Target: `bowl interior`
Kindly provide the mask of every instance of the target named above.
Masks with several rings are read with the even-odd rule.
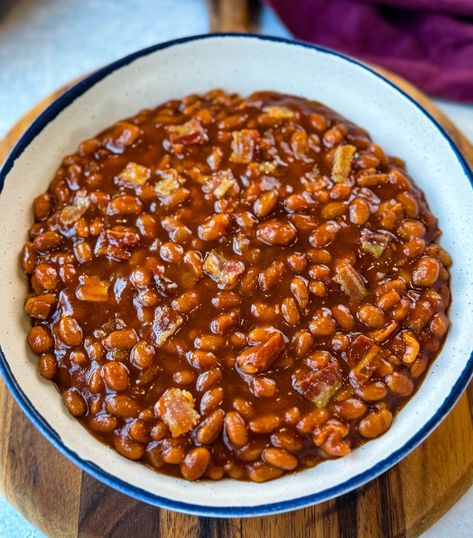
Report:
[[[1,346],[6,359],[3,368],[10,386],[30,416],[68,456],[104,481],[144,500],[176,509],[208,515],[251,515],[291,509],[340,494],[372,478],[393,464],[418,443],[431,430],[450,407],[469,377],[471,348],[469,319],[473,301],[473,264],[472,245],[467,240],[473,203],[472,189],[467,173],[447,138],[422,110],[390,84],[364,67],[339,55],[298,44],[240,36],[215,36],[179,42],[147,53],[102,72],[66,96],[56,108],[62,110],[34,136],[28,136],[28,144],[7,174],[0,201],[2,275],[0,289],[3,304],[0,313]],[[45,190],[64,155],[74,151],[80,141],[91,136],[118,120],[169,99],[206,91],[217,87],[245,95],[257,90],[275,90],[319,100],[369,131],[373,139],[388,152],[404,158],[409,173],[423,190],[444,234],[441,241],[453,257],[452,278],[453,303],[450,310],[452,325],[446,344],[420,389],[398,416],[389,432],[340,460],[328,461],[312,469],[263,484],[229,481],[191,483],[161,475],[127,460],[97,441],[67,413],[53,384],[40,378],[37,372],[36,359],[26,346],[25,337],[30,322],[21,311],[27,285],[18,265],[18,254],[32,220],[31,205],[32,198]]]

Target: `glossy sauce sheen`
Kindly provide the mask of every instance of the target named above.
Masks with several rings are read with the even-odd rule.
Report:
[[[160,471],[190,479],[227,477],[263,481],[348,453],[365,440],[377,437],[389,429],[395,413],[410,397],[442,345],[448,326],[448,255],[437,243],[440,232],[422,194],[409,178],[400,159],[386,156],[364,131],[317,102],[269,92],[256,93],[245,99],[217,90],[169,102],[121,122],[80,145],[76,153],[65,158],[47,192],[34,200],[35,221],[21,259],[31,286],[24,310],[34,321],[27,340],[39,359],[40,374],[56,383],[67,407],[93,434],[126,457],[144,462]]]

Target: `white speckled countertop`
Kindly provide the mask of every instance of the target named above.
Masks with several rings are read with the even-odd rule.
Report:
[[[187,35],[208,32],[208,19],[204,0],[71,0],[0,0],[0,138],[34,104],[65,83],[131,52],[156,43]],[[473,508],[473,488],[452,509],[423,536],[430,538],[449,536],[449,538],[471,537],[471,512]],[[18,514],[0,496],[0,538],[38,538],[44,536]],[[463,105],[442,101],[435,101],[472,141],[473,139],[473,106]],[[290,36],[273,13],[264,8],[261,13],[260,28],[262,33],[283,36]]]

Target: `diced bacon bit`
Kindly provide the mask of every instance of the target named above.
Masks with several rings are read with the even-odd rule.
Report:
[[[111,284],[107,281],[102,281],[98,276],[93,276],[81,275],[79,278],[79,284],[76,290],[76,296],[80,301],[95,302],[108,302],[108,290]]]
[[[115,153],[121,153],[125,147],[132,145],[142,134],[142,130],[137,126],[131,123],[124,121],[117,123],[113,130],[104,137],[103,143],[106,148]]]
[[[343,291],[352,301],[357,302],[367,295],[367,291],[363,280],[360,275],[348,261],[342,260],[335,268],[336,276],[332,279],[340,285]]]
[[[273,174],[277,170],[280,165],[281,164],[276,161],[264,161],[266,162],[259,163],[259,170],[261,173],[268,174]]]
[[[370,332],[369,335],[374,341],[380,343],[388,339],[397,329],[399,324],[394,320],[389,322],[384,326],[379,329]]]
[[[392,236],[387,232],[380,231],[378,232],[374,232],[368,229],[363,229],[360,236],[361,248],[363,251],[373,256],[378,259],[382,256],[389,244],[392,240]]]
[[[110,259],[116,261],[123,261],[128,260],[131,256],[131,250],[138,245],[140,241],[140,237],[138,233],[132,229],[122,226],[118,226],[114,228],[107,230],[101,232],[97,240],[94,251],[96,256],[105,256]]]
[[[353,157],[357,150],[357,148],[351,145],[347,144],[347,145],[338,146],[335,150],[334,154],[332,172],[332,179],[336,182],[345,182],[348,178],[350,174],[351,170],[352,162]]]
[[[377,367],[383,355],[382,349],[371,339],[363,335],[359,335],[351,345],[348,356],[348,363],[352,368],[349,374],[350,381],[357,387],[365,384],[370,379]]]
[[[178,314],[168,305],[159,306],[155,309],[155,313],[152,328],[155,344],[160,347],[177,331],[184,321],[182,317]]]
[[[85,192],[78,191],[75,197],[74,202],[72,205],[65,206],[60,212],[58,218],[61,225],[65,227],[69,227],[80,219],[86,212],[90,204],[89,198],[87,197]]]
[[[215,171],[219,170],[220,165],[223,157],[223,153],[221,149],[218,147],[213,147],[207,159],[207,163],[211,170],[215,172]]]
[[[325,408],[332,397],[341,385],[342,377],[341,373],[338,367],[335,363],[330,363],[326,366],[318,371],[313,371],[306,367],[296,370],[292,376],[292,385],[297,392],[312,402],[319,408]]]
[[[233,137],[231,146],[232,152],[230,158],[230,162],[247,164],[254,160],[254,156],[260,136],[258,131],[254,129],[243,129],[239,131],[232,131],[232,137]]]
[[[176,388],[171,388],[166,390],[156,404],[155,409],[157,413],[169,428],[173,437],[177,437],[188,432],[195,427],[201,416],[195,411],[195,401],[192,395],[189,391]]]
[[[185,181],[179,174],[176,169],[171,168],[162,172],[161,175],[163,178],[155,184],[155,190],[157,194],[161,197],[165,197],[171,194],[183,185]]]
[[[194,118],[189,121],[181,125],[171,125],[166,128],[169,135],[169,139],[172,144],[194,145],[204,143],[208,141],[208,137],[206,132],[201,123],[196,119]]]
[[[289,107],[272,105],[270,106],[263,107],[263,111],[269,115],[273,119],[280,120],[291,119],[295,117],[295,112],[288,108]]]
[[[143,186],[148,180],[151,176],[151,170],[148,168],[139,164],[133,162],[129,162],[120,174],[117,176],[119,184],[126,186],[136,187],[137,186]]]
[[[218,284],[219,288],[230,288],[235,285],[239,276],[244,272],[245,268],[244,263],[240,261],[227,259],[221,254],[214,250],[212,250],[207,255],[204,261],[203,268],[204,272],[212,278]]]
[[[202,188],[203,192],[208,193],[212,193],[218,200],[227,194],[233,196],[239,194],[240,188],[231,170],[222,170],[211,175],[204,184]]]
[[[294,132],[291,137],[291,146],[295,157],[300,160],[306,160],[305,154],[306,154],[309,148],[307,132],[303,129],[299,129]]]
[[[237,356],[237,363],[238,367],[243,373],[252,375],[255,374],[260,373],[268,369],[272,363],[285,349],[285,343],[283,335],[278,331],[271,335],[267,341],[257,345],[247,347]]]

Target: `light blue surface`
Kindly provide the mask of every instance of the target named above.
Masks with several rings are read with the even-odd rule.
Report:
[[[80,0],[0,0],[0,138],[34,104],[65,83],[138,49],[160,42],[191,34],[208,32],[208,18],[204,0]],[[0,496],[0,538],[40,538],[44,536],[16,512],[5,499]],[[263,9],[261,15],[261,31],[282,37],[289,35],[270,10]]]
[[[0,137],[36,102],[63,84],[133,51],[155,43],[186,35],[208,32],[207,15],[204,0],[80,0],[0,0]],[[0,497],[0,538],[38,538],[44,536],[17,514],[5,500]],[[473,107],[461,107],[448,103],[439,103],[468,133],[473,136]],[[270,10],[263,9],[261,16],[261,32],[286,37],[288,33]],[[450,536],[461,536],[453,531]]]

